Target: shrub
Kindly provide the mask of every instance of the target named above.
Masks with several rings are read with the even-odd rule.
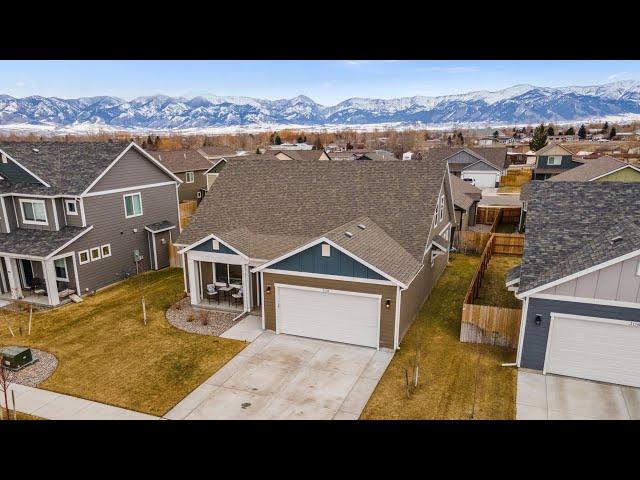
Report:
[[[187,321],[189,322],[193,322],[195,319],[195,315],[193,313],[189,313],[187,317]]]

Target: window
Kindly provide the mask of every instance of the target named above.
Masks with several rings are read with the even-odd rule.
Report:
[[[435,259],[437,256],[436,254],[432,252],[431,255],[431,267],[434,267],[435,263]]]
[[[213,241],[212,239],[212,249],[218,251],[220,247],[219,241],[214,239]]]
[[[100,247],[95,247],[91,249],[90,250],[90,255],[91,261],[95,261],[100,259],[101,257]]]
[[[68,277],[66,265],[66,259],[64,258],[54,260],[54,264],[56,276],[56,280],[63,281],[69,281]]]
[[[227,284],[233,285],[242,286],[242,269],[241,265],[237,265],[220,263],[215,263],[215,274],[216,282],[229,283]]]
[[[48,224],[45,206],[45,202],[42,200],[29,200],[21,199],[19,200],[21,207],[22,216],[24,224]]]
[[[141,194],[139,192],[134,194],[124,195],[125,214],[126,218],[129,218],[142,215],[143,211],[142,210]]]
[[[549,156],[547,160],[547,165],[554,166],[560,166],[562,162],[562,157],[560,156]]]
[[[640,276],[640,262],[639,260],[636,272],[637,277],[638,276]]]
[[[111,251],[110,244],[105,244],[107,245],[103,245],[100,247],[101,253],[101,257],[103,258],[110,257],[111,255]]]
[[[439,221],[442,221],[443,217],[444,207],[444,202],[445,198],[443,194],[440,199],[439,219]]]
[[[78,214],[77,210],[77,206],[75,200],[70,199],[72,200],[65,200],[65,206],[66,214],[69,215],[76,215]]]
[[[203,198],[202,197],[202,191],[198,191],[196,194],[196,197],[199,199]]]
[[[188,171],[185,176],[186,179],[186,183],[194,183],[195,178],[194,173],[193,171]]]
[[[83,250],[85,251],[80,251],[78,254],[79,258],[79,262],[81,266],[82,265],[90,262],[89,251],[87,250]]]
[[[331,248],[329,244],[322,244],[322,256],[327,257],[329,257],[331,253]]]

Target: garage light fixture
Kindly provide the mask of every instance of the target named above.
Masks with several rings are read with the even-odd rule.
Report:
[[[266,288],[266,293],[269,294],[270,294],[271,290],[271,285],[267,285]]]
[[[391,304],[391,300],[389,299],[388,298],[385,302],[385,308],[388,309],[390,308]]]
[[[537,326],[541,325],[542,321],[542,316],[540,314],[536,314],[535,317],[535,325]]]

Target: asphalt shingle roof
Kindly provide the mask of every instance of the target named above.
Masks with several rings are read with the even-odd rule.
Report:
[[[438,194],[446,171],[445,159],[429,162],[295,162],[260,158],[255,160],[229,161],[176,243],[190,245],[213,233],[227,243],[252,258],[268,261],[360,218],[367,217],[372,221],[372,229],[383,244],[391,239],[404,249],[416,262],[421,263],[429,234]],[[413,266],[409,267],[410,261],[397,261],[403,265],[398,280],[402,281],[413,273]],[[380,250],[387,252],[389,245],[380,245]]]
[[[432,147],[427,150],[423,156],[428,161],[434,159],[447,158],[461,151],[465,150],[480,159],[485,161],[502,171],[507,165],[507,147]],[[461,168],[469,164],[452,163],[452,167]]]
[[[467,211],[472,206],[475,201],[480,201],[482,198],[482,190],[476,187],[469,182],[466,182],[454,175],[450,175],[452,194],[454,205]]]
[[[279,153],[285,154],[295,160],[319,160],[319,157],[326,151],[322,150],[269,150],[267,154],[275,155]]]
[[[163,220],[163,221],[153,223],[145,226],[145,228],[153,232],[157,232],[173,228],[175,228],[175,225],[167,220]]]
[[[553,182],[564,181],[581,181],[586,182],[598,177],[602,176],[629,165],[628,164],[610,156],[605,155],[596,159],[586,160],[583,164],[552,177],[548,180]]]
[[[640,184],[611,182],[533,182],[528,202],[527,225],[519,291],[524,292],[600,264],[640,248]]]
[[[6,152],[14,159],[53,187],[47,190],[47,194],[66,194],[77,195],[83,192],[128,146],[130,142],[60,142],[52,141],[24,142],[20,141],[10,142],[2,141],[0,145],[1,149]]]
[[[184,149],[186,150],[149,151],[146,151],[155,158],[173,173],[178,173],[188,171],[193,171],[206,170],[211,167],[213,163],[197,151]]]
[[[27,229],[17,229],[9,233],[4,233],[0,234],[0,253],[7,253],[25,255],[30,255],[38,257],[45,257],[64,245],[81,233],[88,230],[88,228],[66,226],[58,231],[39,230]]]

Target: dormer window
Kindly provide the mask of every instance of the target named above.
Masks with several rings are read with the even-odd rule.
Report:
[[[19,200],[22,219],[24,224],[34,224],[47,225],[48,223],[44,200],[35,200],[21,199]]]
[[[77,206],[76,201],[72,199],[69,199],[65,200],[65,210],[67,215],[78,215]]]
[[[547,165],[552,166],[560,166],[562,163],[562,157],[560,156],[548,156],[547,161]]]
[[[194,173],[193,171],[187,171],[185,175],[185,179],[186,183],[194,183],[195,178]]]

